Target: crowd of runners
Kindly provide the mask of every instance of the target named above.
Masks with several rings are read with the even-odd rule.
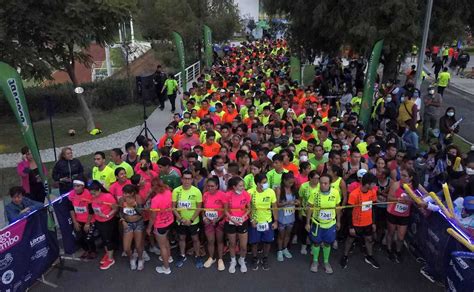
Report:
[[[168,274],[193,261],[197,268],[214,268],[232,273],[270,268],[269,257],[275,257],[278,262],[290,261],[296,252],[311,257],[310,271],[316,272],[320,269],[329,274],[333,273],[330,258],[332,249],[343,248],[343,255],[338,261],[343,269],[348,266],[350,252],[356,241],[364,248],[365,262],[374,268],[379,268],[378,257],[387,256],[395,263],[403,262],[405,237],[412,207],[416,207],[428,212],[438,209],[427,198],[417,207],[407,194],[404,185],[426,196],[428,191],[439,192],[446,181],[451,186],[460,220],[466,227],[473,228],[474,198],[474,154],[461,152],[452,142],[459,125],[453,107],[440,114],[442,98],[431,86],[426,93],[416,89],[411,78],[404,84],[394,81],[378,84],[369,127],[363,127],[359,119],[361,109],[364,63],[357,60],[345,67],[336,59],[329,59],[319,67],[312,85],[303,87],[290,78],[290,53],[284,40],[264,40],[232,47],[216,58],[211,69],[203,73],[191,89],[175,102],[178,85],[160,71],[155,79],[161,109],[166,111],[165,97],[171,102],[172,118],[159,142],[142,136],[120,148],[113,149],[109,158],[102,152],[95,152],[93,170],[85,170],[70,148],[64,148],[51,176],[62,194],[69,193],[71,216],[78,243],[84,251],[80,258],[92,260],[100,257],[100,269],[110,269],[118,255],[128,256],[131,270],[143,270],[152,253],[163,263],[156,267],[157,273]],[[18,219],[44,199],[36,165],[26,147],[24,157],[18,168],[23,187],[12,188],[10,194],[14,200],[6,209],[10,221]],[[105,253],[95,244],[97,235],[101,238]],[[425,146],[420,148],[419,133]],[[183,112],[175,113],[176,105]]]

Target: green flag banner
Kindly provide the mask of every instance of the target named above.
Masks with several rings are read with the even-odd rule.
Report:
[[[212,32],[210,28],[206,25],[204,25],[203,28],[204,38],[205,58],[205,64],[207,68],[210,68],[212,66],[213,60],[212,40]]]
[[[187,90],[187,78],[185,70],[185,56],[184,45],[183,40],[180,34],[176,32],[172,32],[175,44],[177,49],[180,66],[181,75],[182,81],[183,92]]]
[[[383,46],[383,39],[376,42],[374,46],[369,60],[368,69],[364,84],[364,88],[361,109],[359,118],[365,128],[367,129],[369,122],[373,103],[374,89],[374,85],[381,54]]]
[[[0,87],[12,109],[19,124],[24,141],[30,150],[34,159],[38,166],[38,170],[44,184],[45,190],[47,195],[50,193],[46,176],[43,170],[41,158],[38,148],[33,128],[29,114],[29,112],[25,97],[22,81],[17,71],[9,65],[3,62],[0,62]]]
[[[299,58],[292,56],[290,59],[290,68],[291,68],[290,72],[290,76],[292,81],[297,81],[300,85],[301,83],[301,64]]]

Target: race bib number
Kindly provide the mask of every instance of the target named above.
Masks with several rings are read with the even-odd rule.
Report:
[[[103,215],[103,214],[100,208],[96,207],[94,207],[93,210],[95,214],[99,215]]]
[[[288,208],[284,209],[284,216],[292,216],[295,212],[295,211],[294,207],[290,207],[292,208]]]
[[[189,201],[179,201],[178,204],[178,208],[185,209],[190,209],[191,207],[191,202]]]
[[[233,225],[235,225],[234,222],[239,223],[237,224],[242,224],[244,221],[242,217],[234,216],[229,217],[231,218],[231,221],[229,223]]]
[[[83,206],[83,207],[78,206],[74,206],[74,209],[75,213],[79,214],[83,214],[87,212],[87,207]]]
[[[333,218],[331,210],[320,210],[319,215],[319,219],[322,220],[332,220]]]
[[[267,231],[269,228],[269,224],[267,223],[258,223],[256,227],[257,231],[262,232]]]
[[[129,216],[132,216],[137,214],[135,209],[133,208],[132,208],[127,207],[123,208],[123,213]]]
[[[205,213],[205,217],[211,220],[214,220],[218,218],[218,212],[216,211],[206,211]]]
[[[363,212],[370,211],[372,208],[372,201],[365,201],[367,202],[363,202],[361,207],[361,211]]]
[[[399,213],[404,213],[408,210],[409,206],[407,204],[397,203],[395,207],[395,211]]]

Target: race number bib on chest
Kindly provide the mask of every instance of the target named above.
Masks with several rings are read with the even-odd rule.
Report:
[[[135,208],[126,207],[124,208],[123,209],[123,213],[129,216],[132,216],[137,214],[136,210],[135,209]]]
[[[206,211],[205,213],[205,217],[211,220],[214,220],[218,218],[218,212],[216,211]]]
[[[319,215],[319,219],[322,220],[332,220],[333,218],[332,219],[332,214],[331,210],[320,210]]]
[[[372,208],[372,201],[365,201],[367,202],[362,202],[361,211],[363,212],[370,211]]]
[[[267,223],[258,223],[256,227],[257,229],[257,231],[262,232],[267,231],[269,228],[269,224]]]
[[[83,206],[82,207],[80,206],[74,206],[74,209],[75,213],[79,214],[83,214],[87,212],[87,207]]]
[[[186,209],[190,209],[191,207],[191,202],[189,201],[178,201],[178,208]]]
[[[292,216],[295,212],[295,211],[294,207],[290,207],[292,208],[288,208],[284,209],[284,216]]]
[[[395,207],[395,211],[399,213],[404,213],[408,210],[409,206],[406,204],[401,203],[397,203]]]
[[[94,207],[93,209],[94,213],[98,215],[102,215],[102,212],[100,208],[98,207]]]
[[[234,222],[239,223],[237,224],[242,224],[244,221],[242,217],[234,216],[229,217],[231,218],[231,221],[229,223],[233,225],[235,225]]]

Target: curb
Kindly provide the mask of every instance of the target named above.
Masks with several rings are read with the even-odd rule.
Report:
[[[447,89],[448,91],[450,90],[456,93],[461,94],[473,99],[474,102],[474,93],[472,92],[470,92],[458,86],[453,82],[452,82]],[[431,68],[428,68],[425,63],[423,66],[424,71],[430,74],[433,74],[431,70]],[[434,80],[434,77],[430,76],[427,77],[433,80]],[[474,83],[474,80],[473,81]]]

